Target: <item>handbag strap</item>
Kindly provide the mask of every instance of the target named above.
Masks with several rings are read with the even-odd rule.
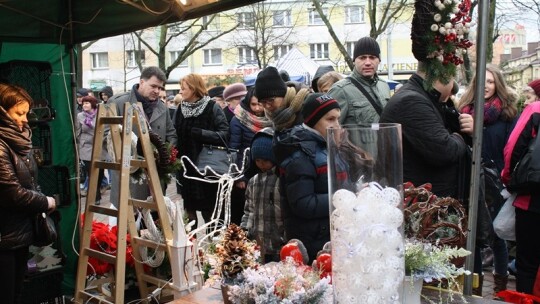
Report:
[[[229,151],[230,149],[227,143],[224,139],[219,132],[215,131],[214,131],[218,136],[223,143],[226,149]]]
[[[367,91],[357,80],[352,77],[348,76],[350,77],[347,77],[361,92],[368,100],[379,116],[382,114],[382,106],[373,99],[373,98]]]

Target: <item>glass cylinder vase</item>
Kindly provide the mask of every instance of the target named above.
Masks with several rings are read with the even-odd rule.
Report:
[[[334,290],[334,303],[400,303],[404,276],[404,261],[403,212],[402,208],[403,194],[402,182],[403,178],[402,157],[401,124],[371,124],[367,125],[342,126],[338,129],[329,129],[327,133],[331,239],[332,249],[332,282]]]

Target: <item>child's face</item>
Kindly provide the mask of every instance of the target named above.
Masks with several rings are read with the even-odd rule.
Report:
[[[255,161],[256,165],[262,172],[266,172],[270,170],[274,167],[274,165],[271,161],[263,159],[256,159]]]

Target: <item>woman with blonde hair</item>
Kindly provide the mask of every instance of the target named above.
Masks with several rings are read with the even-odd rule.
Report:
[[[484,122],[482,146],[482,158],[484,163],[492,161],[496,168],[499,174],[504,167],[504,147],[514,126],[517,115],[517,95],[506,83],[500,69],[495,65],[490,64],[486,66],[485,94],[483,99],[484,118]],[[494,271],[494,291],[497,292],[506,289],[508,278],[508,251],[505,241],[499,238],[495,235],[491,245],[493,253]],[[477,85],[476,76],[472,79],[472,84],[467,90],[459,101],[458,106],[458,110],[462,113],[466,113],[474,115],[474,94]],[[493,213],[490,215],[494,218],[499,209],[494,210],[495,205],[488,209]]]
[[[330,90],[333,85],[333,84],[342,79],[343,79],[343,76],[337,72],[333,71],[331,71],[324,74],[319,78],[317,82],[318,92],[325,93],[326,93]]]
[[[178,138],[177,147],[179,156],[184,155],[190,158],[193,162],[197,161],[198,156],[204,144],[223,146],[223,140],[229,142],[229,125],[221,107],[207,95],[207,90],[203,79],[200,75],[191,73],[181,79],[180,83],[183,99],[176,111],[174,123]],[[196,211],[200,210],[206,223],[210,220],[215,205],[218,183],[208,183],[186,178],[180,173],[177,185],[177,192],[182,195],[187,213],[190,220],[196,220]],[[190,176],[200,176],[195,168],[186,167],[186,174]]]

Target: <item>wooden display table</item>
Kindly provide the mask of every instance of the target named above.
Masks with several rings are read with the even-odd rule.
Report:
[[[167,303],[169,304],[222,304],[223,300],[220,287],[207,287],[209,288],[204,288],[191,294],[185,296],[180,299]],[[489,299],[469,296],[465,296],[467,303],[476,304],[501,304],[507,302],[496,301]],[[439,290],[435,288],[423,287],[422,294],[438,304],[439,299]],[[441,303],[450,304],[459,304],[464,303],[460,296],[456,294],[453,301],[448,301],[445,292],[443,292],[442,296],[443,302]],[[422,298],[422,303],[428,303],[430,302]]]

